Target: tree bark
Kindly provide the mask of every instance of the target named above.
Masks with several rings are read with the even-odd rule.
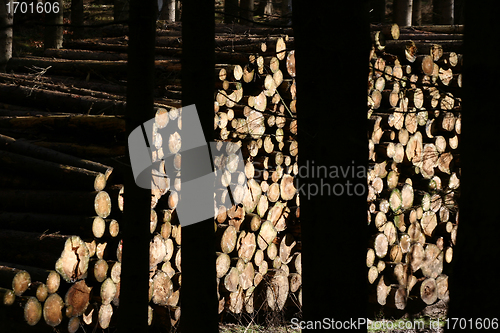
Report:
[[[107,178],[111,175],[113,168],[99,163],[75,157],[71,155],[64,154],[57,151],[32,144],[22,140],[18,140],[4,135],[0,135],[0,147],[5,150],[33,157],[33,158],[42,159],[56,163],[59,163],[103,173]]]
[[[64,29],[62,25],[63,25],[63,0],[54,0],[49,2],[52,4],[51,8],[60,8],[57,12],[53,10],[49,13],[45,14],[44,44],[44,48],[53,48],[58,49],[62,47],[63,43],[63,33]]]
[[[253,24],[254,12],[253,14],[254,8],[254,0],[240,0],[240,14],[242,18],[241,22],[243,25],[252,26]]]
[[[412,24],[415,25],[422,25],[422,0],[413,0],[412,17]]]
[[[13,6],[13,0],[2,0],[0,3],[0,71],[4,72],[6,64],[12,56],[12,46],[13,30],[12,26],[13,22],[13,14],[8,12],[8,8],[10,7],[10,11],[12,12]],[[6,7],[8,3],[9,7]]]
[[[454,5],[454,24],[459,25],[463,25],[464,23],[465,5],[464,7],[465,1],[466,0],[455,0]]]
[[[168,23],[174,23],[176,20],[176,0],[165,0],[163,7],[160,12],[159,18],[160,20],[164,20]]]
[[[2,251],[4,260],[12,261],[16,261],[21,264],[48,269],[54,269],[68,282],[73,282],[81,278],[86,275],[88,267],[89,255],[88,249],[84,242],[77,236],[65,236],[53,234],[45,234],[26,232],[7,230],[1,230],[0,234]]]
[[[106,182],[103,174],[93,171],[47,161],[4,151],[0,151],[0,161],[4,167],[15,171],[24,173],[27,178],[32,177],[37,180],[42,179],[48,183],[47,188],[56,188],[59,184],[63,187],[67,188],[93,190],[99,191],[104,189]]]
[[[370,10],[371,8],[370,22],[377,23],[382,23],[385,21],[385,17],[386,1],[384,0],[370,0]]]
[[[72,29],[73,35],[71,36],[75,39],[79,39],[83,37],[83,33],[84,31],[83,27],[84,23],[84,1],[82,0],[71,0],[71,24],[73,25]]]
[[[434,24],[449,25],[454,25],[454,0],[433,0],[433,10],[434,16],[433,18]]]
[[[126,53],[112,53],[104,51],[79,50],[63,49],[46,49],[44,52],[44,56],[58,58],[74,60],[97,60],[106,61],[127,60],[127,56]],[[126,51],[125,47],[123,51]]]
[[[123,220],[120,226],[123,241],[122,256],[122,264],[120,287],[120,310],[118,314],[117,329],[122,332],[145,332],[148,328],[149,255],[150,233],[149,223],[137,223],[149,221],[151,212],[151,190],[140,188],[135,182],[131,168],[124,168],[124,186],[127,190],[124,194],[124,203],[123,212]],[[153,106],[154,100],[154,52],[156,25],[156,5],[155,1],[144,2],[140,0],[130,0],[130,9],[127,90],[126,121],[126,129],[127,135],[147,121],[154,118],[155,114]],[[107,326],[111,318],[109,310],[113,307],[109,303],[101,311],[103,315],[98,317]],[[127,157],[130,161],[130,152],[127,148]],[[114,19],[122,19],[119,14]]]
[[[73,94],[13,84],[4,84],[0,83],[0,91],[2,95],[0,100],[26,105],[26,106],[39,107],[43,105],[46,109],[49,109],[54,112],[65,112],[70,111],[78,113],[87,114],[92,110],[92,112],[97,112],[107,109],[110,113],[119,114],[124,114],[124,101],[111,100],[89,96],[80,96]],[[28,94],[32,98],[26,98]]]
[[[412,16],[413,0],[395,0],[394,3],[394,22],[400,26],[412,26]]]
[[[281,19],[284,20],[285,20],[285,24],[290,25],[291,25],[291,21],[292,5],[292,1],[290,0],[282,0],[281,9]]]
[[[215,4],[213,0],[200,2],[196,0],[183,0],[183,18],[182,82],[183,106],[195,104],[206,142],[213,141],[213,128],[214,114],[213,90],[215,79],[214,71],[215,63],[214,53],[215,45],[215,26],[214,22]],[[183,279],[182,291],[180,295],[182,307],[182,318],[180,322],[180,327],[183,332],[217,332],[218,299],[216,292],[216,264],[214,222],[213,217],[183,228],[182,265]],[[196,209],[208,209],[213,211],[213,196],[208,196],[194,202],[189,198],[195,194],[184,190],[179,205],[196,205]],[[189,121],[183,123],[182,133],[187,137],[193,132],[193,125]],[[184,154],[182,158],[182,165],[193,165],[197,162]],[[191,178],[190,173],[183,170],[182,177]],[[188,206],[183,209],[191,209],[195,206]],[[184,112],[182,119],[186,120]],[[178,206],[180,212],[183,206]]]
[[[236,23],[240,20],[238,20],[239,10],[238,0],[224,0],[224,14],[225,12],[224,21],[226,23]]]
[[[96,214],[105,219],[111,213],[112,205],[110,196],[104,191],[97,192],[81,191],[58,191],[54,190],[50,191],[28,190],[9,190],[1,189],[0,194],[2,200],[0,207],[6,211],[14,211],[31,212],[86,215],[93,216]]]
[[[43,68],[52,67],[48,70],[50,74],[70,74],[73,76],[81,75],[82,76],[87,76],[90,71],[97,71],[104,75],[110,74],[114,77],[120,76],[122,77],[126,76],[127,66],[127,61],[105,61],[83,60],[50,59],[34,57],[28,58],[13,58],[9,63],[8,69],[15,71],[25,71],[27,67],[34,66]],[[180,66],[179,61],[159,60],[155,62],[157,72],[166,71],[171,72],[180,71]]]
[[[368,151],[366,141],[366,129],[363,125],[366,121],[366,102],[365,65],[371,46],[369,33],[368,10],[358,2],[317,2],[313,5],[304,1],[296,1],[293,5],[296,55],[297,107],[305,112],[298,113],[300,121],[299,141],[301,145],[300,168],[309,168],[313,165],[330,166],[355,165],[366,170],[366,158]],[[367,297],[359,286],[366,283],[366,273],[361,264],[366,258],[365,249],[347,240],[355,233],[367,234],[362,226],[340,222],[346,219],[366,220],[366,179],[351,176],[346,179],[324,179],[300,177],[298,186],[321,188],[321,182],[334,186],[344,186],[348,182],[356,186],[362,194],[349,196],[345,193],[339,196],[327,195],[306,196],[301,202],[303,277],[303,320],[322,320],[335,312],[337,320],[346,320],[367,315],[364,308]],[[324,257],[337,258],[341,266],[347,268],[350,274],[325,275],[321,263]],[[327,111],[332,99],[337,100],[341,109],[359,110],[359,116],[352,113],[331,113]],[[334,34],[347,24],[356,27],[350,36],[340,37]],[[334,154],[323,154],[327,146],[336,146],[341,141],[344,146]],[[318,54],[315,50],[326,42],[331,48],[331,52]],[[331,78],[334,74],[345,78],[342,84],[332,83]],[[332,61],[332,57],[344,66],[333,69],[328,64]],[[335,210],[338,219],[332,220],[325,207]],[[340,258],[337,253],[350,253],[349,258]],[[328,33],[321,21],[329,20]],[[325,126],[318,127],[318,117],[324,120]],[[325,71],[318,77],[317,66]],[[330,13],[339,13],[333,20]],[[316,33],[320,30],[325,31],[321,36]],[[352,13],[348,17],[340,13]],[[332,307],[331,299],[337,299]],[[367,328],[357,327],[360,332]]]

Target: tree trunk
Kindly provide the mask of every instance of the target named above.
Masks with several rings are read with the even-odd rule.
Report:
[[[260,0],[259,2],[259,6],[258,11],[259,15],[270,16],[274,14],[274,9],[272,0]]]
[[[9,63],[8,69],[14,71],[25,71],[27,66],[28,67],[34,66],[44,68],[51,67],[48,72],[51,74],[67,74],[73,76],[81,75],[86,76],[91,72],[96,71],[103,75],[110,74],[115,78],[118,76],[122,77],[126,77],[127,61],[113,61],[77,60],[55,59],[40,58],[36,57],[26,58],[17,57],[12,59]],[[180,71],[180,63],[176,60],[159,60],[155,62],[156,68],[156,72],[169,71]]]
[[[67,165],[60,164],[0,150],[0,161],[4,167],[13,171],[23,173],[25,177],[37,180],[42,179],[48,183],[47,188],[56,188],[59,184],[66,188],[93,190],[99,191],[104,189],[106,182],[105,176],[100,173]]]
[[[413,0],[394,0],[394,22],[400,26],[411,26],[412,24],[412,14]]]
[[[175,9],[175,13],[176,21],[182,21],[182,4],[181,0],[176,0]]]
[[[176,0],[166,0],[166,3],[163,4],[163,7],[160,12],[159,18],[160,20],[164,20],[168,23],[174,23],[176,20]]]
[[[464,23],[464,17],[465,9],[464,11],[465,5],[464,7],[465,1],[466,0],[455,0],[454,7],[454,24],[459,25],[463,25]]]
[[[412,23],[414,25],[422,25],[422,0],[413,0],[413,4]]]
[[[187,137],[195,137],[196,121],[201,121],[205,142],[213,141],[214,101],[213,89],[215,80],[214,68],[215,64],[214,52],[215,48],[215,26],[214,22],[215,4],[213,0],[209,1],[183,0],[183,25],[182,38],[183,42],[182,59],[182,83],[183,107],[194,104],[197,110],[198,118],[194,115],[184,111],[182,115],[183,119],[182,136]],[[182,228],[183,245],[182,250],[182,290],[180,294],[182,307],[182,317],[180,321],[180,329],[185,333],[198,332],[218,332],[217,316],[218,312],[218,300],[216,292],[216,263],[214,221],[213,216]],[[186,183],[182,182],[182,197],[178,206],[178,212],[194,209],[203,211],[207,209],[213,211],[213,195],[206,195],[201,198],[194,198],[196,189],[186,189]],[[193,178],[193,173],[202,171],[198,156],[190,158],[189,154],[182,154],[182,165],[198,165],[191,171],[182,169],[182,180]],[[178,215],[182,224],[182,214]]]
[[[62,25],[63,25],[63,0],[55,0],[50,2],[53,8],[59,8],[59,10],[54,10],[50,13],[45,14],[44,44],[44,48],[54,48],[58,49],[62,47],[63,41],[63,33],[64,29]]]
[[[497,235],[500,231],[500,224],[487,222],[499,219],[494,209],[484,209],[484,207],[495,207],[497,203],[495,190],[500,184],[500,178],[493,178],[487,182],[475,182],[475,175],[477,168],[477,144],[482,143],[482,151],[489,151],[495,147],[496,125],[500,119],[500,115],[494,111],[495,102],[489,99],[499,88],[499,81],[493,81],[488,85],[482,84],[482,70],[498,59],[494,55],[482,53],[477,49],[486,43],[499,43],[500,27],[497,23],[497,14],[500,9],[500,1],[483,1],[480,6],[473,2],[466,2],[465,16],[467,27],[464,55],[463,75],[468,78],[464,88],[462,123],[465,128],[460,142],[462,174],[460,202],[460,217],[456,243],[453,249],[453,273],[449,278],[450,304],[448,318],[460,318],[460,322],[486,323],[485,318],[498,318],[498,308],[493,304],[500,296],[500,289],[497,278],[488,266],[499,254]],[[486,154],[484,158],[485,165],[481,169],[482,174],[493,174],[495,167],[494,158]],[[483,122],[471,113],[471,110],[485,110],[484,115],[489,122]],[[493,76],[500,74],[499,68],[493,68],[491,72]],[[460,328],[458,324],[448,331],[458,331]],[[479,199],[474,193],[485,193]],[[477,253],[484,254],[477,257]]]
[[[0,83],[0,89],[1,95],[0,100],[13,103],[34,107],[38,107],[42,106],[54,112],[68,113],[70,111],[83,114],[87,114],[91,112],[100,112],[105,109],[114,114],[123,114],[124,105],[125,103],[121,101],[98,98],[90,96],[80,96],[73,94],[47,90],[38,88],[34,88],[15,84],[4,84]],[[29,92],[31,98],[26,97]]]
[[[46,148],[20,140],[16,140],[10,137],[4,135],[0,135],[0,144],[2,149],[5,150],[30,156],[34,158],[43,159],[47,161],[74,166],[74,167],[86,169],[102,173],[108,178],[112,173],[113,168],[99,163],[83,159],[62,153],[58,151]],[[50,124],[43,123],[47,126],[54,126]],[[77,126],[81,126],[79,123]]]
[[[242,18],[241,23],[245,25],[251,26],[253,25],[253,21],[254,13],[253,14],[254,8],[254,0],[240,0],[240,14]]]
[[[370,0],[370,7],[371,11],[370,20],[371,23],[382,23],[385,21],[385,17],[386,1],[384,0]]]
[[[122,252],[122,264],[120,287],[120,307],[117,324],[118,331],[125,332],[144,332],[148,330],[149,255],[150,241],[150,228],[149,224],[151,212],[151,189],[140,188],[135,181],[131,167],[124,167],[124,187],[127,189],[124,194],[123,219],[120,225],[123,243]],[[140,125],[154,118],[155,114],[153,106],[154,100],[154,51],[156,27],[156,18],[157,6],[155,1],[130,0],[130,7],[127,92],[126,119],[126,128],[127,136]],[[108,327],[113,310],[111,304],[101,306],[99,320],[102,328]],[[131,151],[127,148],[127,161],[131,158]],[[115,19],[122,19],[121,15],[115,15]],[[115,4],[124,5],[116,0]],[[137,223],[142,221],[147,223]]]
[[[433,18],[434,24],[449,25],[454,25],[454,0],[433,0],[433,12],[434,16]]]
[[[79,39],[83,37],[84,27],[83,29],[84,21],[84,1],[82,0],[71,0],[71,24],[73,25],[72,30],[73,33],[72,38],[77,39]]]
[[[3,210],[16,212],[54,213],[76,215],[86,215],[93,216],[98,215],[105,219],[110,214],[112,209],[116,211],[118,207],[112,207],[112,200],[110,195],[104,191],[97,192],[83,191],[75,191],[53,190],[46,191],[36,190],[10,190],[0,189],[0,197],[2,200],[0,206]]]
[[[10,10],[12,13],[13,4],[14,0],[2,0],[0,3],[0,71],[4,72],[6,64],[12,56],[12,45],[13,31],[12,27],[13,21],[13,15],[7,11],[10,6]]]
[[[281,18],[287,21],[285,21],[287,25],[291,25],[292,5],[292,0],[282,0],[281,11]]]
[[[353,166],[366,171],[367,142],[365,125],[366,99],[365,64],[371,47],[369,30],[368,11],[357,2],[317,2],[313,5],[303,1],[293,2],[296,55],[297,108],[305,111],[297,113],[300,120],[299,138],[301,153],[299,169],[320,166]],[[362,286],[366,282],[366,273],[362,265],[356,264],[366,261],[366,249],[348,240],[354,234],[367,235],[362,226],[341,222],[347,219],[366,220],[366,178],[347,175],[346,179],[301,177],[298,186],[302,188],[301,212],[303,285],[303,321],[323,320],[334,312],[337,321],[366,316],[364,305],[367,297]],[[336,258],[341,266],[349,270],[349,274],[325,274],[321,263],[324,258]],[[341,196],[327,193],[315,196],[313,191],[325,187],[325,183],[332,188],[345,188]],[[340,109],[360,110],[353,113],[337,113],[333,115],[328,109],[332,100],[336,100]],[[357,27],[349,36],[339,37],[336,33],[346,25]],[[331,52],[318,54],[317,48],[326,43],[331,46]],[[333,154],[324,154],[326,147],[337,147],[341,141],[343,146]],[[358,189],[358,194],[347,195],[347,183]],[[339,75],[345,79],[341,84],[333,84],[330,78]],[[343,66],[334,68],[329,65],[333,58]],[[350,253],[348,258],[340,258],[338,253]],[[330,21],[327,32],[322,22]],[[318,76],[317,67],[323,68],[323,73]],[[332,221],[331,208],[337,213]],[[318,125],[317,118],[323,119],[322,125]],[[333,20],[330,13],[339,13]],[[362,326],[357,331],[367,331]],[[324,33],[316,34],[321,29]]]
[[[33,144],[20,140],[15,139],[4,135],[0,135],[0,148],[4,150],[51,162],[58,163],[102,173],[108,178],[112,174],[113,168],[99,163],[69,155],[47,148],[40,147],[38,144]],[[62,119],[64,118],[55,119],[45,118],[38,125],[45,126],[51,126],[62,129],[63,127],[73,123],[73,126],[85,127],[85,124],[89,125],[91,130],[95,126],[95,131],[104,130],[101,123],[107,119],[86,118],[89,116],[85,116],[79,120],[79,117]],[[27,118],[18,117],[16,118],[11,118],[3,123],[1,127],[6,128],[25,128],[26,124],[20,124],[25,121],[29,126],[36,126],[37,122],[34,118],[26,117]],[[112,123],[117,124],[118,128],[118,132],[113,132],[115,135],[120,132],[123,124],[121,121],[116,122],[110,119]],[[56,124],[58,121],[62,121],[62,123]],[[35,120],[33,123],[29,120]],[[76,123],[72,121],[76,119]]]
[[[238,0],[224,0],[224,14],[225,12],[224,21],[226,23],[238,23],[239,7]]]
[[[36,233],[6,230],[0,230],[2,258],[8,261],[18,263],[24,265],[47,269],[54,269],[68,282],[73,282],[80,279],[86,275],[88,267],[89,257],[89,250],[83,241],[77,236],[66,236],[55,234]]]
[[[43,283],[46,287],[47,293],[53,293],[57,292],[61,283],[61,276],[54,270],[47,270],[31,266],[27,266],[18,264],[13,264],[2,262],[0,262],[0,266],[4,266],[13,267],[13,268],[28,272],[32,282],[37,281]],[[6,303],[2,305],[7,305]]]

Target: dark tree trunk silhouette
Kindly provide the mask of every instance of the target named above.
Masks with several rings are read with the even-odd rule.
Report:
[[[433,19],[435,24],[448,25],[454,24],[454,0],[433,0],[433,11],[434,17]]]
[[[135,183],[131,168],[125,168],[124,173],[124,210],[123,229],[120,224],[123,242],[120,305],[118,313],[118,332],[147,332],[148,315],[149,265],[149,244],[150,240],[149,223],[151,207],[151,190],[138,187]],[[153,107],[154,75],[155,18],[156,3],[152,1],[130,0],[130,13],[127,91],[126,124],[127,135],[138,126],[153,118],[155,114]],[[131,161],[127,150],[127,162]]]
[[[10,8],[12,8],[13,0],[0,0],[0,70],[1,72],[5,71],[5,67],[8,61],[12,56],[12,46],[13,30],[12,26],[13,22],[13,15],[7,11],[7,4],[11,3],[10,4]]]
[[[383,23],[385,20],[385,13],[386,1],[384,0],[370,0],[370,11],[371,9],[370,16],[370,22],[375,23]]]
[[[459,223],[452,270],[450,277],[450,304],[448,317],[461,319],[462,327],[456,322],[455,331],[470,331],[489,320],[490,328],[492,318],[497,318],[497,325],[500,317],[500,308],[497,303],[500,298],[500,288],[496,271],[491,265],[497,262],[500,255],[498,240],[500,229],[499,217],[496,208],[498,204],[498,195],[497,190],[500,185],[500,178],[495,176],[499,162],[491,152],[498,151],[498,125],[500,118],[495,100],[500,84],[496,78],[500,75],[500,69],[494,65],[499,58],[492,52],[484,52],[480,49],[485,45],[498,45],[500,41],[500,27],[497,16],[500,9],[500,1],[486,1],[479,4],[467,1],[465,11],[465,22],[463,82],[464,95],[463,100],[461,150],[460,154],[462,170],[461,174],[460,207]],[[487,181],[477,181],[478,169],[482,175],[488,175]],[[484,78],[486,71],[491,79]],[[481,110],[479,115],[475,110]],[[450,327],[455,322],[450,321]]]
[[[79,39],[83,37],[83,28],[81,27],[84,23],[84,7],[83,0],[72,0],[71,3],[71,24],[75,26],[72,29],[73,35],[71,36],[75,39]]]
[[[224,0],[224,12],[225,14],[224,19],[224,23],[234,23],[238,22],[239,8],[238,4],[238,0]]]
[[[26,28],[32,28],[36,26],[41,27],[38,25],[45,23],[45,15],[41,15],[36,12],[37,0],[24,0],[23,3],[26,3],[27,8],[31,8],[33,6],[34,10],[33,14],[29,9],[24,13],[17,8],[17,11],[15,12],[14,19],[13,35],[18,36],[25,31]],[[3,0],[7,3],[11,3],[16,2],[16,0]],[[43,32],[43,25],[41,28]]]
[[[253,23],[252,24],[254,13],[253,14],[254,8],[254,1],[252,0],[240,0],[240,5],[241,11],[240,9],[240,14],[243,19],[241,22],[242,24],[251,26]]]
[[[182,101],[184,107],[195,103],[206,141],[213,141],[213,98],[215,55],[215,1],[183,0],[182,28],[182,37],[183,45],[181,62],[182,66]],[[183,333],[218,332],[217,317],[218,301],[216,291],[216,265],[214,222],[213,217],[182,228],[182,290],[180,294],[181,299],[182,313],[180,327]],[[209,196],[197,201],[195,209],[213,209],[213,196]],[[191,165],[198,162],[190,160],[189,154],[183,154],[182,159],[182,165]],[[191,193],[183,192],[180,205],[189,201]],[[190,124],[183,124],[183,136],[189,131]],[[183,168],[182,177],[190,178]],[[182,225],[182,215],[179,216]]]
[[[281,14],[282,18],[288,17],[291,16],[291,8],[292,10],[291,3],[293,1],[289,0],[282,0],[281,7]]]
[[[54,48],[58,49],[62,47],[63,41],[63,33],[64,29],[62,25],[63,25],[63,0],[54,0],[52,1],[46,1],[52,4],[51,8],[59,8],[58,12],[53,11],[45,14],[44,44],[44,48]]]
[[[465,0],[455,0],[454,7],[454,24],[463,25],[464,23],[464,12]]]
[[[412,20],[412,24],[417,26],[422,25],[422,0],[413,0],[413,7]]]
[[[394,16],[394,22],[401,26],[411,26],[412,24],[412,14],[413,0],[394,0],[393,6]]]
[[[358,242],[366,236],[366,175],[367,163],[366,80],[370,43],[368,19],[368,1],[358,2],[345,1],[341,2],[318,1],[313,4],[308,1],[293,1],[293,22],[295,35],[297,86],[297,106],[301,152],[299,163],[299,192],[301,197],[302,253],[303,281],[303,319],[307,321],[328,318],[343,321],[366,316],[365,266],[365,247]],[[311,174],[314,167],[317,171],[318,166],[347,171],[347,175],[339,177],[317,178]],[[349,25],[353,30],[348,34],[338,33]],[[355,331],[366,331],[366,327],[349,327]],[[334,261],[335,267],[327,268]]]

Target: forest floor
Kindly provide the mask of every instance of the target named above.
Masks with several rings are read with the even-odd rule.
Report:
[[[367,333],[443,333],[447,314],[448,304],[447,299],[426,307],[421,311],[413,315],[390,313],[381,311],[367,319]],[[291,323],[276,322],[273,324],[257,325],[252,322],[246,325],[242,323],[221,323],[219,326],[219,333],[300,333],[301,329]]]
[[[267,327],[263,326],[255,325],[247,325],[247,326],[235,324],[219,324],[219,332],[222,333],[298,333],[302,331],[299,329],[294,329],[290,326]]]

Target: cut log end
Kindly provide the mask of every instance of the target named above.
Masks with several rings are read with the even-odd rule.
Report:
[[[73,282],[82,278],[88,270],[89,258],[89,251],[85,243],[77,236],[72,236],[66,240],[64,249],[60,257],[57,261],[55,266],[57,271],[65,281],[69,282]]]

